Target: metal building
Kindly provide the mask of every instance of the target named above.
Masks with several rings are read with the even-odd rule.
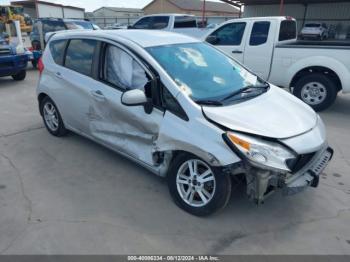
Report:
[[[223,2],[229,2],[237,6],[244,6],[244,10],[243,17],[270,16],[282,15],[291,16],[297,19],[298,23],[298,29],[300,30],[307,23],[321,22],[327,25],[337,39],[343,39],[350,38],[350,0],[241,0],[237,1],[233,0],[226,0]]]
[[[33,19],[38,18],[44,17],[65,18],[75,18],[84,19],[85,15],[85,9],[72,6],[67,6],[53,3],[49,2],[32,0],[28,0],[24,1],[12,1],[11,4],[24,6],[24,13],[29,14]]]

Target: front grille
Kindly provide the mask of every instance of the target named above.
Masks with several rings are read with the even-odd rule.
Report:
[[[9,48],[0,48],[0,56],[10,55],[10,53],[11,53]]]
[[[13,67],[13,62],[3,62],[5,63],[0,63],[0,68],[6,68]]]
[[[295,160],[288,160],[287,163],[288,168],[294,173],[298,172],[300,170],[311,161],[311,159],[315,156],[315,152],[314,152],[312,153],[311,153],[299,155],[297,159]]]

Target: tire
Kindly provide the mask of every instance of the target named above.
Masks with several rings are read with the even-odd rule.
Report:
[[[49,133],[55,136],[60,137],[65,136],[68,132],[68,131],[65,127],[60,114],[57,107],[53,101],[48,97],[46,97],[41,101],[40,106],[40,112],[42,116],[45,126]]]
[[[229,175],[221,173],[219,168],[212,167],[204,161],[194,155],[182,153],[175,157],[170,167],[167,178],[170,194],[177,206],[189,213],[196,216],[208,216],[224,208],[227,204],[231,195],[231,179]],[[191,177],[190,173],[189,162],[193,170],[196,163],[197,168],[197,172],[193,172],[194,176]],[[184,195],[190,191],[187,198]],[[211,180],[203,182],[202,179]],[[207,175],[202,175],[207,172]]]
[[[336,98],[337,94],[337,87],[334,81],[327,76],[323,74],[319,73],[312,73],[301,78],[297,81],[293,90],[293,94],[304,102],[310,106],[316,111],[321,111],[326,109],[331,106],[334,102]]]
[[[21,81],[25,79],[26,77],[26,70],[23,70],[18,73],[14,75],[12,75],[12,78],[16,81]]]
[[[38,65],[38,62],[33,60],[32,63],[33,68],[36,69],[37,69]]]

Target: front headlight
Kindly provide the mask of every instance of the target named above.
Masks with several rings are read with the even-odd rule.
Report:
[[[250,136],[242,134],[231,132],[227,132],[225,135],[229,143],[243,155],[251,164],[260,168],[267,169],[275,171],[290,172],[291,171],[286,164],[287,159],[295,159],[296,155],[285,147],[275,142],[268,141]]]

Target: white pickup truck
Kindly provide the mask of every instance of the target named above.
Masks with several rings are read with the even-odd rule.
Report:
[[[296,21],[289,17],[255,17],[251,18],[236,19],[225,22],[205,36],[206,41],[212,44],[237,60],[243,64],[262,78],[278,86],[290,88],[293,94],[318,111],[328,108],[335,100],[339,91],[345,93],[350,92],[350,43],[343,42],[327,41],[318,42],[312,41],[297,41],[297,28]]]
[[[152,15],[143,16],[132,25],[127,28],[132,29],[148,29],[168,31],[175,32],[192,36],[198,38],[202,38],[210,31],[206,28],[199,28],[197,22],[196,17],[192,15],[176,14],[156,14]]]

